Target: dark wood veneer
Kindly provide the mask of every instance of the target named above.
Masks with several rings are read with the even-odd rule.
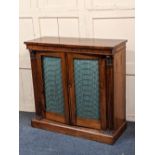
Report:
[[[126,124],[126,114],[125,83],[126,46],[126,40],[103,39],[69,38],[45,37],[40,38],[29,41],[26,41],[25,43],[30,52],[33,82],[35,102],[36,114],[36,118],[32,120],[32,126],[43,129],[62,133],[85,138],[93,140],[110,144],[114,143],[115,141],[121,134],[125,130]],[[87,59],[91,60],[96,59],[99,63],[99,107],[99,120],[95,120],[86,118],[80,118],[76,116],[76,108],[74,75],[73,58],[83,59]],[[62,81],[64,100],[64,115],[46,111],[45,100],[44,82],[43,81],[42,56],[55,57],[61,58],[62,76]],[[112,134],[107,134],[106,131],[111,131]]]
[[[112,132],[112,134],[107,134],[100,130],[91,129],[77,126],[72,126],[55,122],[47,120],[48,119],[33,119],[31,123],[32,127],[39,128],[46,130],[57,132],[69,135],[74,135],[72,136],[80,137],[96,141],[109,144],[113,144],[126,128],[126,122],[125,122],[120,126],[116,132]]]
[[[25,42],[28,45],[34,45],[48,47],[52,46],[54,47],[58,47],[75,48],[93,49],[100,50],[98,49],[105,50],[112,50],[117,48],[121,46],[126,43],[126,40],[110,39],[102,39],[84,38],[70,38],[60,37],[62,38],[54,37],[44,37],[40,38]]]

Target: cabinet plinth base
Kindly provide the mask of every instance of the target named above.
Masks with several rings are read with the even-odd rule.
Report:
[[[113,144],[122,133],[125,130],[126,126],[126,122],[123,123],[117,130],[112,132],[112,134],[107,134],[102,131],[97,130],[93,129],[86,128],[74,126],[70,126],[65,124],[59,123],[45,119],[36,119],[36,118],[31,121],[32,128],[33,127],[42,129],[56,132],[61,133],[78,137],[80,137],[96,141],[109,144]]]

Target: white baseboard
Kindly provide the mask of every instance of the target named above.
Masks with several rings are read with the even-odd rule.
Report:
[[[135,122],[135,114],[127,114],[126,117],[127,121],[130,121]]]
[[[19,111],[30,112],[35,112],[35,107],[32,105],[20,105],[19,107]]]

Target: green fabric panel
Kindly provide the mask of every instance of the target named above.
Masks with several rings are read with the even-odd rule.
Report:
[[[99,69],[98,60],[86,60],[74,59],[74,71],[75,85],[76,103],[76,113],[78,117],[92,119],[99,119]]]
[[[64,98],[63,94],[62,79],[61,61],[61,59],[59,58],[45,57],[44,56],[42,60],[43,62],[43,73],[44,83],[45,93],[46,107],[46,111],[49,112],[54,112],[60,114],[64,114]]]

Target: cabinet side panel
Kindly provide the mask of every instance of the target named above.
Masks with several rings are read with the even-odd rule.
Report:
[[[125,51],[125,46],[121,51],[117,52],[114,57],[114,128],[116,129],[120,127],[121,125],[126,119],[125,111],[126,107],[125,108],[126,103],[125,94]]]

